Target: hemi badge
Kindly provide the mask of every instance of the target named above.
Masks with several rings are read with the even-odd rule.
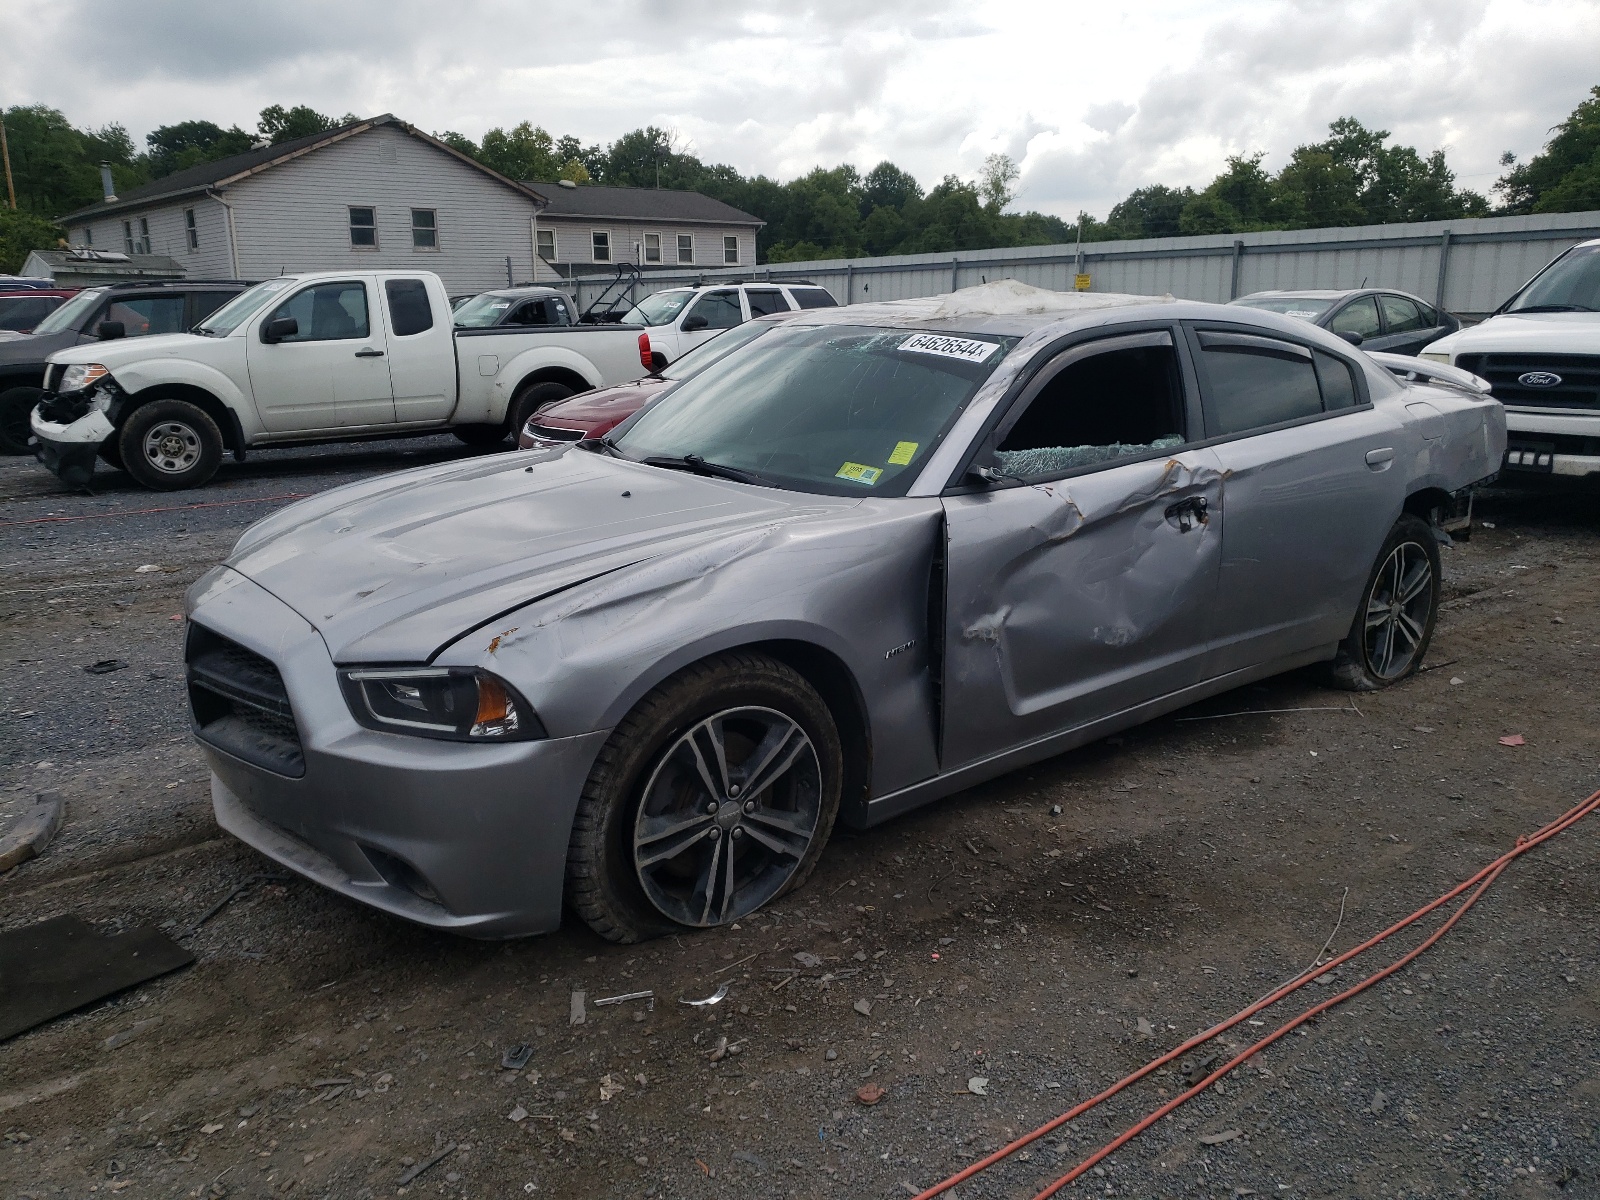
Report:
[[[916,643],[916,639],[912,639],[903,644],[889,650],[885,655],[886,660],[894,657],[908,651],[914,647]]]

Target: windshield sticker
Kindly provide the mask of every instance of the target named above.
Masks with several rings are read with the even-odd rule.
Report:
[[[1302,319],[1313,320],[1320,314],[1316,311],[1304,310],[1286,310],[1285,315]]]
[[[901,466],[909,464],[912,460],[920,444],[915,442],[902,441],[897,444],[887,461],[889,465]]]
[[[976,363],[983,362],[998,348],[998,344],[936,334],[919,334],[909,338],[898,347],[901,351],[930,354]]]
[[[846,461],[836,473],[836,477],[845,479],[871,486],[875,484],[882,474],[882,469]]]
[[[491,303],[488,307],[492,310],[502,310],[510,307],[510,301],[500,302]]]

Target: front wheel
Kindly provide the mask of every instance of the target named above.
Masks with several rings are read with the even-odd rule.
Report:
[[[10,388],[0,392],[0,454],[11,455],[29,454],[32,435],[30,417],[42,394],[39,388],[23,386]]]
[[[832,716],[817,692],[793,669],[764,655],[735,651],[691,666],[651,691],[617,727],[601,751],[581,798],[569,847],[567,878],[570,903],[595,931],[614,942],[634,942],[678,929],[727,925],[805,881],[820,858],[839,808],[843,768],[842,747]]]
[[[1429,524],[1409,513],[1396,522],[1378,556],[1350,630],[1329,669],[1331,683],[1346,690],[1371,691],[1388,687],[1416,673],[1421,665],[1435,627],[1440,599],[1442,574],[1437,541]]]
[[[142,485],[155,490],[178,490],[204,485],[216,472],[222,459],[223,439],[217,424],[202,408],[181,399],[159,399],[143,404],[132,412],[115,435],[118,453],[124,469]]]

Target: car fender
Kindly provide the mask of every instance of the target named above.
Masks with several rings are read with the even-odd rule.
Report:
[[[213,365],[180,358],[155,358],[118,365],[112,369],[111,376],[124,393],[137,403],[140,395],[158,388],[176,386],[196,388],[210,394],[235,414],[247,439],[251,439],[261,428],[252,398],[240,388],[228,374]]]

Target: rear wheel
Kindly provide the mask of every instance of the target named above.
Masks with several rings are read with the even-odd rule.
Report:
[[[115,436],[123,467],[142,485],[155,490],[178,490],[198,486],[209,480],[219,468],[223,451],[222,435],[214,420],[200,407],[183,400],[164,399],[148,402],[135,409]]]
[[[575,909],[596,932],[613,941],[634,942],[678,929],[724,925],[744,916],[807,879],[822,853],[839,808],[843,762],[840,740],[829,710],[815,690],[793,669],[764,655],[736,651],[693,665],[650,692],[618,726],[602,749],[582,795],[569,847],[567,892]]]
[[[1440,599],[1441,568],[1438,544],[1431,527],[1417,516],[1406,514],[1395,524],[1378,556],[1350,630],[1329,670],[1332,684],[1348,690],[1369,691],[1385,688],[1412,675],[1420,668],[1434,630]]]
[[[32,436],[30,417],[42,394],[41,390],[34,387],[23,386],[10,388],[0,392],[0,454],[20,455],[29,453]]]
[[[546,382],[531,385],[521,390],[514,399],[510,409],[509,434],[514,443],[518,440],[529,418],[540,409],[565,399],[574,394],[573,390],[559,383]]]
[[[452,432],[457,439],[467,445],[475,447],[491,447],[506,440],[506,430],[501,426],[477,424],[453,426]]]

